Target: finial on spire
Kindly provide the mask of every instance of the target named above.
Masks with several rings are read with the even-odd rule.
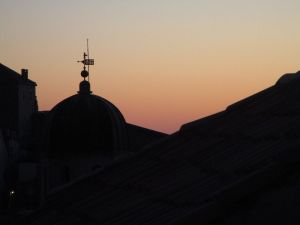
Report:
[[[84,79],[85,80],[87,76],[88,78],[88,82],[89,80],[89,67],[90,65],[94,65],[94,59],[90,59],[89,56],[89,42],[88,42],[89,40],[87,39],[87,53],[84,52],[83,56],[83,60],[81,61],[76,61],[79,62],[83,63],[84,67],[83,65],[83,72],[82,70],[81,75]],[[88,68],[88,70],[86,70],[86,65]]]
[[[87,54],[85,51],[83,55],[83,60],[81,61],[77,61],[83,63],[83,70],[81,71],[81,75],[84,79],[84,80],[80,82],[79,89],[79,94],[90,94],[92,93],[90,89],[89,76],[89,67],[90,65],[94,65],[94,59],[90,59],[89,56],[89,51],[88,38],[87,41]],[[88,67],[86,71],[86,66]],[[88,80],[85,79],[88,78]]]

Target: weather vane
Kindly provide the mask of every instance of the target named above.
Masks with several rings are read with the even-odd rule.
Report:
[[[80,62],[84,64],[83,71],[82,70],[81,75],[84,79],[84,81],[87,76],[88,78],[88,82],[89,80],[89,67],[90,65],[94,65],[94,59],[90,59],[89,56],[89,41],[87,38],[87,54],[85,51],[83,55],[83,59],[82,61],[78,61],[76,62]],[[86,72],[86,65],[88,70]]]

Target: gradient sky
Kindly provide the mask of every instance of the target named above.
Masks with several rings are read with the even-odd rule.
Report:
[[[90,39],[90,56],[95,59],[95,66],[91,68],[91,82],[93,93],[106,98],[115,104],[121,111],[128,122],[169,133],[176,131],[182,124],[222,110],[228,105],[274,84],[281,75],[288,72],[296,72],[300,67],[300,0],[141,0],[92,0],[86,1],[68,0],[1,0],[0,5],[0,62],[17,71],[23,68],[28,68],[30,78],[38,83],[37,92],[40,110],[47,110],[63,99],[76,93],[81,78],[80,73],[82,65],[75,62],[81,59],[86,47],[86,38]]]

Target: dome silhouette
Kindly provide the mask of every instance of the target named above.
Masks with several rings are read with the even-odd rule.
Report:
[[[81,154],[94,152],[101,153],[108,156],[112,156],[117,152],[126,150],[127,144],[126,123],[124,118],[120,111],[109,101],[101,97],[90,94],[90,92],[81,87],[79,92],[57,104],[50,112],[48,120],[46,135],[47,139],[48,153],[53,156],[62,155],[67,155],[77,153]]]

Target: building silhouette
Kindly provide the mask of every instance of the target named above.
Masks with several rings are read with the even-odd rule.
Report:
[[[158,133],[144,132],[145,136],[157,135],[155,140],[147,142],[143,148],[126,157],[121,157],[94,173],[66,185],[60,185],[61,188],[47,193],[40,207],[28,215],[20,215],[10,224],[26,224],[30,225],[41,224],[46,225],[63,224],[72,225],[83,224],[124,225],[128,224],[158,225],[163,224],[174,225],[199,224],[220,225],[230,224],[235,225],[246,224],[285,224],[290,225],[299,223],[300,179],[299,163],[300,159],[299,149],[300,141],[299,129],[300,125],[300,72],[282,76],[275,85],[229,106],[224,111],[183,125],[180,130],[169,136],[158,138]],[[67,152],[48,144],[50,155],[46,157],[49,163],[57,159],[63,161],[69,157]],[[65,111],[81,98],[79,90],[78,94],[57,105]],[[143,134],[141,128],[125,125],[127,132],[132,129],[134,134]],[[115,153],[113,149],[111,154],[100,152],[102,159],[111,157]],[[54,107],[52,116],[65,115]],[[83,152],[79,148],[75,155],[82,156]],[[109,140],[107,144],[115,146],[114,141]],[[122,155],[120,151],[116,150],[116,155]],[[95,105],[100,104],[98,96]],[[129,140],[127,144],[129,150],[131,145]],[[95,141],[94,146],[101,145]],[[84,91],[89,89],[86,85]]]
[[[37,102],[35,92],[36,83],[28,79],[28,70],[23,69],[20,74],[19,74],[3,65],[0,63],[0,100],[1,104],[0,115],[0,158],[1,162],[0,169],[0,208],[6,208],[8,204],[9,192],[14,189],[17,183],[17,173],[18,167],[17,163],[21,160],[30,144],[31,138],[30,132],[31,126],[31,117],[37,110]]]
[[[1,207],[2,211],[12,211],[33,210],[44,204],[50,194],[81,179],[102,170],[120,160],[133,155],[142,149],[144,145],[166,136],[165,134],[127,123],[118,108],[107,100],[92,93],[89,82],[85,79],[80,83],[78,93],[60,102],[49,111],[38,111],[37,100],[35,93],[36,83],[28,79],[28,70],[22,68],[21,75],[0,63],[0,100],[1,106],[0,115],[0,154],[2,162],[0,166],[0,185]],[[88,72],[84,69],[81,73],[88,76]]]

